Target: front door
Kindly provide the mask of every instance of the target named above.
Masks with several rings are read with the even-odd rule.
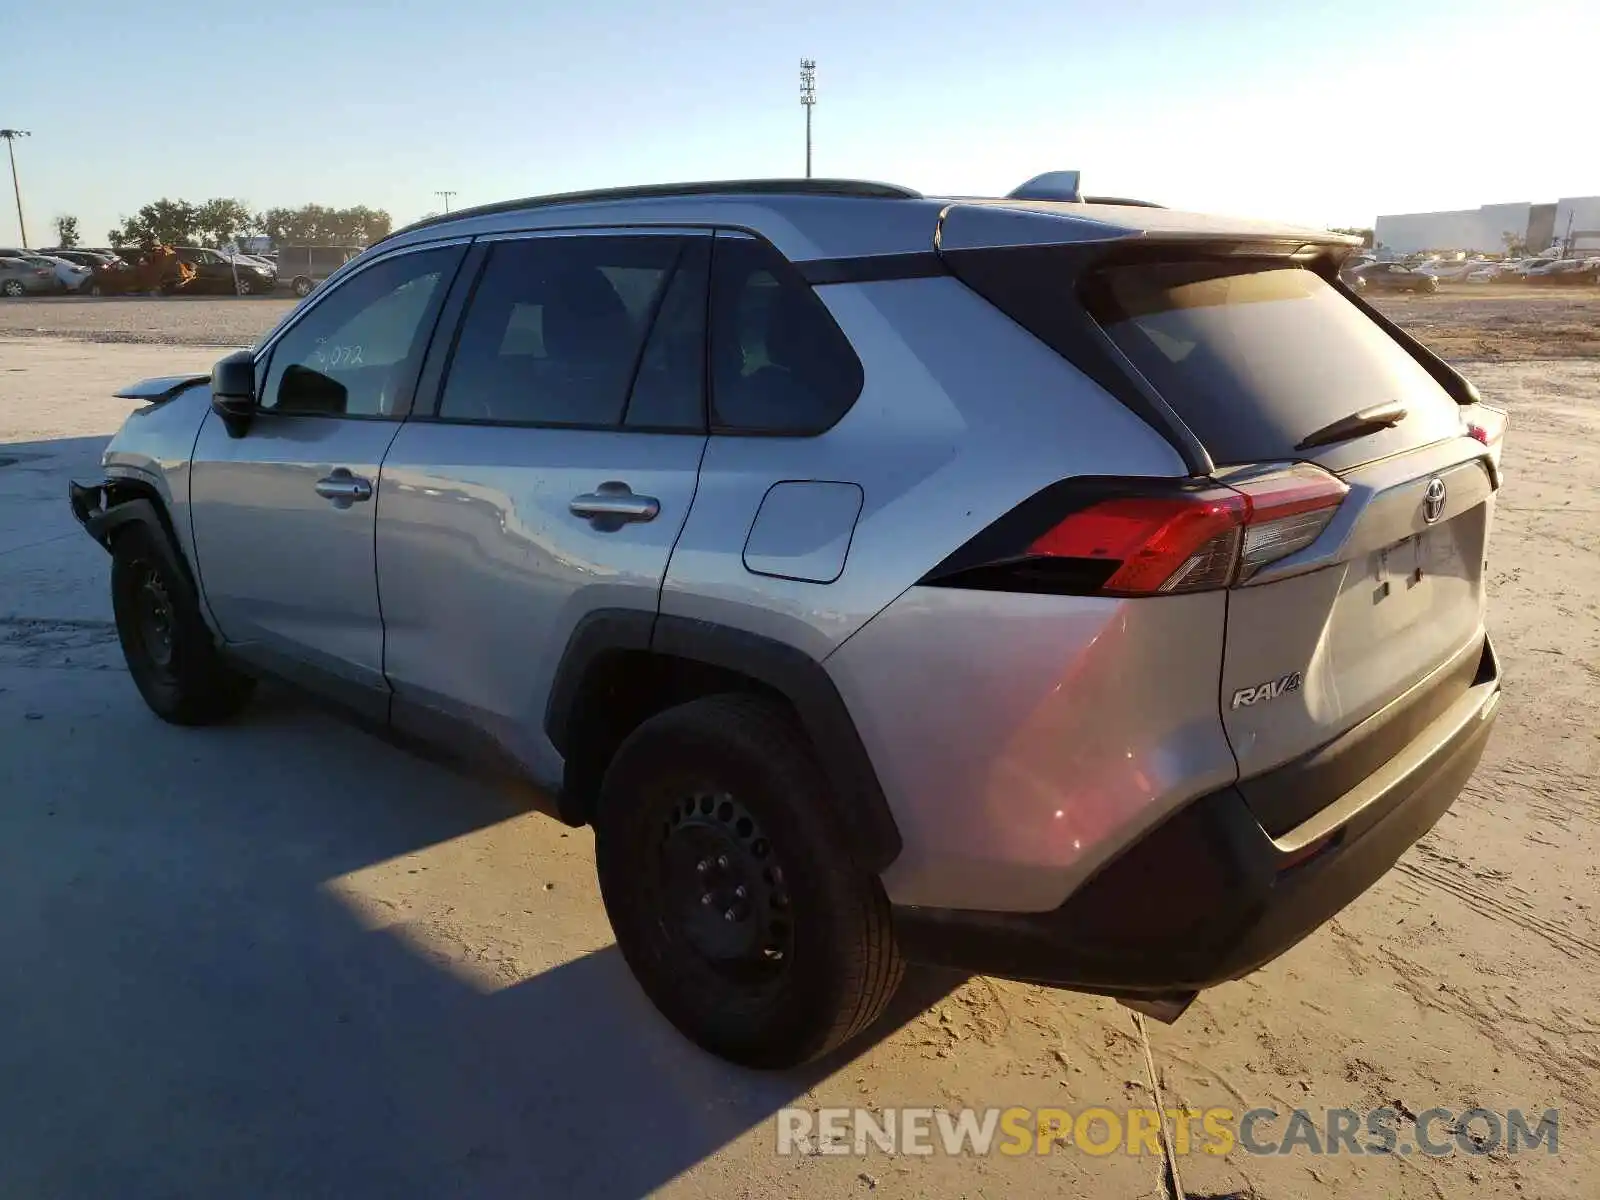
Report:
[[[691,505],[704,443],[704,320],[710,237],[703,233],[599,231],[511,237],[491,242],[436,399],[422,395],[384,462],[377,534],[378,581],[387,634],[385,665],[395,698],[395,722],[429,721],[488,735],[491,750],[548,783],[555,764],[544,730],[545,701],[557,665],[577,622],[600,608],[655,613],[669,556]]]
[[[393,254],[348,277],[303,313],[259,358],[260,409],[244,437],[232,438],[215,412],[206,418],[195,446],[191,487],[193,534],[203,593],[221,633],[243,654],[316,684],[326,683],[379,716],[387,701],[382,672],[383,635],[375,573],[374,524],[381,463],[409,407],[417,370],[440,305],[464,250],[458,244]]]

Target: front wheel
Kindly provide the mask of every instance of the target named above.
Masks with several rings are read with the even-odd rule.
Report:
[[[236,294],[243,296],[247,296],[253,293],[253,286],[251,280],[245,276],[239,276],[235,285]]]
[[[311,280],[303,277],[300,277],[293,280],[292,289],[295,296],[302,298],[308,296],[313,289],[313,284]]]
[[[17,280],[8,280],[0,285],[0,293],[7,297],[13,298],[22,297],[25,293],[25,289],[22,283]]]
[[[118,533],[113,544],[112,595],[115,622],[129,672],[146,704],[162,719],[177,725],[201,725],[227,720],[243,708],[252,694],[255,681],[224,664],[204,623],[190,585],[145,526],[131,523]]]
[[[816,1059],[866,1029],[885,1009],[904,975],[886,898],[877,876],[857,865],[826,798],[830,785],[790,711],[764,697],[730,694],[701,698],[647,719],[625,740],[606,773],[595,819],[597,865],[602,895],[620,950],[643,988],[663,1014],[685,1035],[714,1054],[748,1067],[785,1068]]]

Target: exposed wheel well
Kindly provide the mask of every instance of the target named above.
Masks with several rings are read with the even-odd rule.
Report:
[[[597,656],[583,676],[566,719],[565,769],[559,815],[575,825],[589,822],[605,771],[620,745],[635,728],[658,713],[703,696],[732,693],[768,695],[792,712],[791,702],[776,689],[748,675],[721,666],[641,649],[616,649]]]

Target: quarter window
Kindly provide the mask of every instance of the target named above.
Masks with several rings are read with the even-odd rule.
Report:
[[[750,237],[717,237],[712,278],[711,354],[712,360],[712,424],[715,432],[804,435],[821,433],[835,424],[853,404],[863,385],[862,367],[850,344],[814,291],[773,247]]]

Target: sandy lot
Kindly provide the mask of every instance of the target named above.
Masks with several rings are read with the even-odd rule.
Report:
[[[178,731],[149,717],[125,675],[109,622],[105,556],[73,527],[62,497],[67,476],[91,477],[103,442],[129,407],[109,393],[132,378],[208,366],[217,347],[248,343],[283,312],[275,300],[0,303],[0,962],[0,1195],[585,1196],[1164,1196],[1156,1159],[1065,1150],[1029,1158],[776,1157],[773,1113],[783,1105],[1138,1105],[1146,1102],[1144,1059],[1129,1014],[1106,1001],[982,979],[916,976],[889,1020],[847,1055],[796,1076],[758,1076],[728,1068],[686,1045],[643,1001],[613,947],[593,882],[591,838],[519,809],[507,798],[344,727],[290,696],[270,695],[230,728]],[[1484,763],[1453,811],[1370,894],[1264,972],[1204,995],[1177,1026],[1149,1029],[1169,1105],[1299,1108],[1561,1109],[1559,1154],[1430,1157],[1193,1155],[1179,1162],[1188,1197],[1590,1198],[1600,1193],[1600,860],[1594,855],[1600,806],[1600,359],[1579,354],[1600,318],[1595,301],[1445,294],[1384,305],[1462,362],[1487,396],[1513,414],[1490,579],[1491,617],[1508,678],[1503,713]],[[1551,338],[1557,309],[1576,332]]]

